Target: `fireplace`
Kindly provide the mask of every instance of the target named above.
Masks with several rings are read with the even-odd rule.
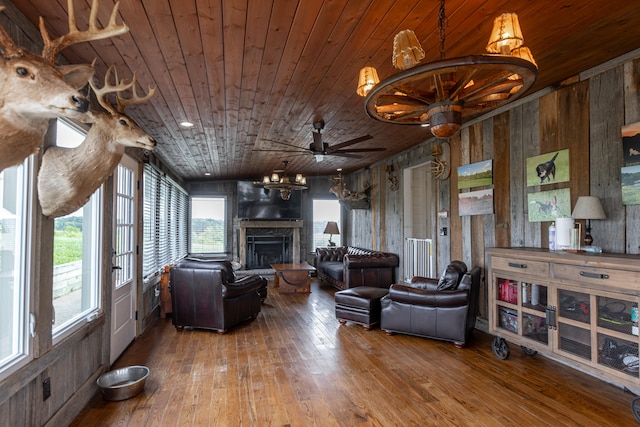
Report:
[[[259,269],[270,268],[270,264],[276,264],[291,263],[292,259],[291,246],[292,236],[249,235],[246,239],[246,269]]]
[[[239,239],[238,243],[239,253],[239,261],[244,269],[257,269],[270,268],[268,264],[279,263],[300,263],[300,230],[303,225],[303,221],[239,221]]]

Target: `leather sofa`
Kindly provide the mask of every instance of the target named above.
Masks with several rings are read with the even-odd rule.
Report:
[[[460,261],[454,261],[447,268],[440,279],[413,277],[410,283],[390,285],[388,296],[383,297],[381,301],[381,327],[387,334],[400,333],[454,342],[457,347],[463,347],[468,341],[475,326],[480,282],[480,267],[475,267],[469,273],[465,264]]]
[[[232,327],[244,321],[256,318],[261,309],[261,304],[267,296],[267,279],[257,275],[251,275],[237,279],[230,261],[215,261],[192,259],[183,259],[170,269],[170,290],[172,298],[172,321],[177,330],[181,330],[185,327],[212,329],[222,334]]]
[[[318,276],[322,280],[341,290],[362,286],[387,288],[394,282],[395,270],[399,264],[399,257],[395,254],[349,246],[348,246],[343,247],[317,248],[315,264]]]

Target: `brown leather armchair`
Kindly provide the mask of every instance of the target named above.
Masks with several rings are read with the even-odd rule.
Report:
[[[440,279],[433,279],[421,277],[413,277],[411,283],[391,285],[388,295],[381,299],[381,328],[388,334],[401,333],[442,340],[451,341],[458,347],[464,346],[469,339],[474,328],[476,318],[480,281],[480,267],[475,267],[468,273],[465,264],[460,261],[453,261],[447,268]]]
[[[170,289],[172,297],[172,321],[177,330],[181,330],[185,327],[212,329],[221,334],[241,322],[257,317],[267,293],[267,280],[257,275],[252,275],[236,279],[231,263],[227,261],[211,261],[188,259],[184,259],[170,269]]]

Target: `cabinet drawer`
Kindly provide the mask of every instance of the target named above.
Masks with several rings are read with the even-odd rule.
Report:
[[[547,262],[524,260],[519,260],[516,258],[507,258],[495,256],[491,258],[491,267],[495,270],[499,269],[500,270],[509,271],[544,277],[548,277],[549,273],[549,263]]]
[[[611,286],[629,288],[635,288],[640,290],[640,273],[631,271],[613,269],[598,267],[593,267],[559,264],[553,264],[553,274],[555,278],[569,280],[579,283],[586,283],[604,286]]]

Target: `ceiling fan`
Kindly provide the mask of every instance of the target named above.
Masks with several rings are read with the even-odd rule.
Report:
[[[309,153],[316,156],[316,161],[321,161],[323,157],[328,155],[353,158],[362,158],[362,156],[354,153],[384,151],[386,151],[387,147],[363,148],[348,148],[349,146],[374,138],[369,134],[359,137],[337,144],[331,146],[323,142],[321,131],[324,127],[324,121],[320,120],[313,123],[314,130],[313,133],[313,140],[308,149],[302,148],[295,145],[277,141],[272,142],[287,146],[299,150],[300,154],[304,154]],[[279,150],[254,150],[257,151],[281,151]],[[296,153],[291,151],[288,152]]]

